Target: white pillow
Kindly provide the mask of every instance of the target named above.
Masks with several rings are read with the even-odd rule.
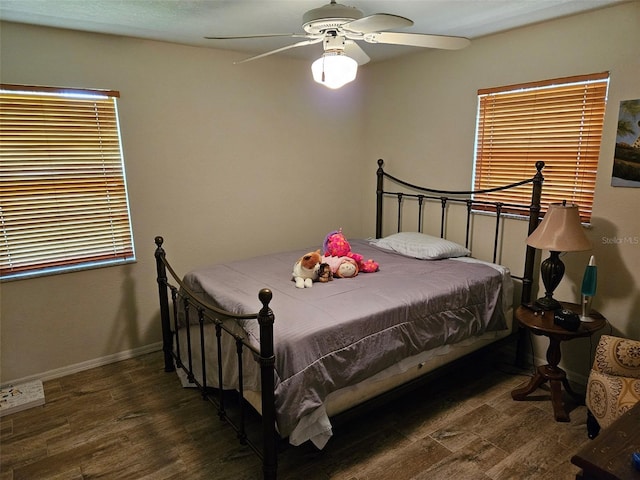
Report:
[[[468,249],[454,242],[422,233],[414,232],[400,232],[380,239],[376,239],[369,241],[372,245],[408,256],[420,259],[432,260],[465,256],[469,256],[471,253]]]

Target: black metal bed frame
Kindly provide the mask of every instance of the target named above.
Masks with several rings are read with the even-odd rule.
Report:
[[[466,208],[465,247],[469,247],[471,228],[471,219],[474,213],[474,208],[480,207],[482,213],[490,213],[495,214],[495,225],[493,243],[493,253],[492,262],[496,262],[498,249],[500,225],[505,215],[504,211],[514,207],[520,211],[529,210],[529,216],[528,235],[538,226],[541,208],[540,204],[543,180],[542,171],[545,164],[541,161],[535,162],[536,174],[531,178],[510,184],[489,189],[464,191],[446,190],[440,190],[418,186],[399,179],[384,171],[383,167],[384,161],[379,158],[377,173],[376,208],[376,238],[381,238],[383,229],[383,201],[385,197],[395,197],[397,201],[397,231],[401,232],[402,222],[403,200],[408,199],[416,201],[418,205],[417,226],[417,232],[423,232],[423,213],[425,209],[425,200],[440,203],[440,237],[445,238],[445,228],[449,204],[464,204]],[[477,200],[472,197],[476,194],[503,191],[530,183],[533,185],[530,205],[515,204]],[[524,271],[522,277],[511,276],[522,281],[523,285],[521,300],[525,303],[530,301],[535,260],[535,251],[534,247],[526,246]],[[384,191],[384,182],[385,178],[411,191]]]
[[[162,237],[157,235],[155,252],[165,368],[165,372],[174,372],[177,366],[185,372],[189,382],[199,389],[203,397],[215,404],[219,417],[231,425],[241,443],[247,445],[262,459],[264,480],[276,480],[278,447],[281,440],[277,433],[274,389],[275,361],[273,335],[275,316],[269,306],[273,293],[265,287],[257,294],[262,307],[257,313],[242,315],[233,314],[201,300],[182,281],[167,261]],[[470,222],[474,206],[489,207],[496,215],[494,242],[494,263],[496,258],[500,224],[505,206],[524,206],[474,200],[471,195],[488,191],[456,191],[438,190],[416,186],[391,176],[383,170],[383,160],[378,160],[376,201],[376,238],[382,237],[384,197],[396,197],[398,201],[398,231],[400,231],[404,199],[411,199],[418,202],[418,230],[422,232],[422,219],[425,201],[441,202],[440,234],[444,238],[444,229],[449,203],[464,203],[467,207],[466,246],[469,242]],[[223,335],[231,335],[236,346],[239,382],[237,389],[239,414],[232,418],[227,411],[227,397],[222,389],[214,389],[207,385],[204,325],[211,323],[215,325],[218,365],[218,385],[223,385],[221,344]],[[261,373],[261,408],[262,424],[261,437],[256,443],[247,434],[245,424],[247,403],[244,398],[244,388],[242,375],[243,357],[245,350],[259,364]],[[466,359],[480,355],[492,344],[398,387],[334,417],[337,422],[370,409],[423,384],[439,374],[444,374]],[[533,185],[529,214],[529,235],[539,223],[543,162],[537,162],[535,176],[491,191],[503,190],[530,183]],[[224,324],[228,320],[257,320],[260,327],[260,349],[255,348],[243,337],[235,333]],[[524,303],[530,301],[534,270],[535,250],[527,245],[523,277],[518,277],[523,283],[521,299]],[[199,328],[198,339],[193,339],[189,328],[185,328],[187,352],[180,352],[178,309],[183,312],[185,325],[190,325],[190,315],[195,314]],[[192,355],[193,342],[197,342],[195,347],[200,349],[202,380],[195,379]],[[386,191],[383,187],[385,178],[409,191]],[[523,331],[515,333],[520,350]]]

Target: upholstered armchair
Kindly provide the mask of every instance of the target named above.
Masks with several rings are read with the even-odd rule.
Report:
[[[594,362],[589,375],[585,400],[588,411],[587,425],[589,438],[594,438],[599,432],[600,428],[607,428],[613,421],[640,401],[640,341],[621,338],[603,334],[596,349]]]

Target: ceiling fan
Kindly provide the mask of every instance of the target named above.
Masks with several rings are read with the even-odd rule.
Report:
[[[414,33],[403,33],[387,31],[413,25],[413,20],[393,14],[379,13],[366,16],[357,8],[343,5],[331,0],[329,4],[307,11],[303,16],[303,29],[305,33],[279,34],[262,34],[235,36],[213,36],[204,38],[215,40],[250,39],[280,37],[301,38],[305,40],[241,60],[235,63],[244,63],[294,48],[323,43],[324,55],[313,63],[312,72],[316,81],[330,88],[338,88],[355,79],[357,66],[368,63],[370,58],[356,42],[361,41],[374,44],[390,44],[452,50],[464,48],[471,43],[467,38],[460,37]]]

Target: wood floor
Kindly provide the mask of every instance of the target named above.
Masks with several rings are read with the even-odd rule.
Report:
[[[548,390],[534,391],[533,401],[515,402],[510,397],[511,390],[528,379],[523,373],[515,371],[498,357],[448,378],[437,381],[364,417],[348,422],[334,430],[334,436],[322,452],[306,445],[286,449],[279,458],[279,479],[331,479],[354,480],[374,479],[413,480],[506,479],[574,479],[578,469],[568,460],[587,440],[585,407],[572,405],[570,424],[554,422]],[[46,405],[0,418],[0,480],[81,479],[217,479],[261,479],[261,465],[255,454],[235,441],[235,432],[219,421],[211,404],[202,400],[194,390],[181,388],[175,374],[164,373],[159,352],[45,382]]]

